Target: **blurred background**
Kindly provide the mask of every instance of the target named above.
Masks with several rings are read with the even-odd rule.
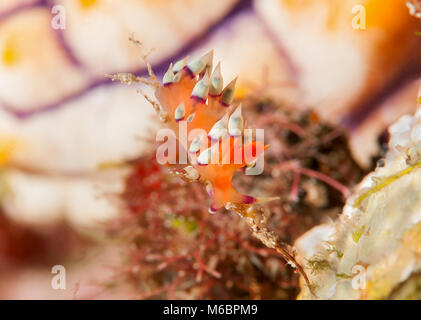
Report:
[[[127,172],[100,169],[153,153],[153,147],[149,142],[157,125],[152,108],[134,88],[112,82],[104,75],[119,72],[147,75],[141,50],[127,40],[132,33],[141,43],[156,74],[162,76],[169,64],[187,56],[194,58],[214,49],[216,61],[221,61],[225,83],[238,76],[237,100],[251,94],[287,103],[298,110],[315,110],[322,121],[347,131],[350,155],[363,170],[373,167],[372,159],[382,153],[379,142],[388,126],[402,115],[416,110],[418,92],[421,82],[421,23],[403,0],[122,0],[0,0],[0,299],[134,298],[141,294],[131,286],[123,284],[116,289],[108,281],[118,268],[125,242],[111,241],[107,229],[124,219],[123,209],[117,195],[124,191]],[[66,290],[56,290],[51,287],[53,265],[63,265],[66,269]],[[138,179],[148,176],[144,171]]]

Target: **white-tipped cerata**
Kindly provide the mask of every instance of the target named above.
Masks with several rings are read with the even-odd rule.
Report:
[[[210,95],[216,96],[220,95],[223,89],[223,80],[221,72],[221,66],[219,61],[213,73],[212,74],[210,82],[210,87],[209,91]]]
[[[213,54],[213,50],[200,58],[195,60],[194,60],[188,64],[187,63],[187,67],[193,75],[197,75],[208,69],[212,67]]]
[[[221,102],[225,105],[228,106],[233,102],[235,93],[235,87],[237,79],[236,77],[234,80],[230,82],[224,90],[222,94]]]
[[[177,72],[174,77],[173,79],[173,83],[175,83],[179,82],[179,81],[181,78],[182,74],[181,72]]]
[[[228,117],[228,113],[224,115],[225,116],[218,121],[217,121],[209,132],[208,135],[212,140],[218,140],[225,137],[227,133]]]
[[[192,97],[195,98],[205,101],[207,99],[209,91],[209,76],[207,72],[202,79],[197,83],[193,89],[192,93]]]
[[[191,143],[189,148],[189,152],[193,153],[197,153],[200,149],[202,142],[202,136],[196,136]]]
[[[183,69],[187,64],[187,61],[188,57],[186,57],[183,59],[178,61],[174,64],[173,69],[174,73],[176,73]]]
[[[184,102],[181,102],[177,107],[175,111],[175,112],[174,116],[176,121],[179,121],[183,119],[185,115],[186,111],[185,112],[185,107]]]
[[[186,172],[186,176],[188,179],[195,180],[199,179],[200,176],[198,171],[194,168],[192,166],[188,166],[184,168],[185,172]]]
[[[201,165],[207,165],[211,162],[212,156],[212,147],[211,147],[207,149],[203,151],[202,151],[197,159],[198,164]]]
[[[202,61],[203,61],[205,65],[204,72],[208,72],[211,73],[212,71],[213,65],[213,61],[214,51],[212,50],[210,51],[202,57]]]
[[[241,105],[237,107],[237,108],[231,115],[229,119],[228,126],[228,131],[231,136],[241,136],[244,128],[244,120],[242,116],[242,107]]]
[[[171,63],[170,66],[166,73],[164,74],[163,79],[163,84],[166,85],[172,83],[174,80],[173,66]]]
[[[193,120],[196,114],[197,113],[193,113],[189,115],[186,120],[188,123],[191,123]]]
[[[205,65],[201,59],[197,59],[189,63],[187,66],[190,71],[193,75],[196,75],[203,71],[205,67]]]

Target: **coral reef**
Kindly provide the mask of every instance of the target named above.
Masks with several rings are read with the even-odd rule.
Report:
[[[387,127],[402,115],[415,112],[413,98],[420,85],[420,0],[260,0],[194,1],[2,0],[0,6],[0,294],[4,297],[69,298],[73,293],[43,292],[42,286],[49,291],[50,265],[60,263],[69,264],[69,287],[75,286],[75,297],[95,297],[83,290],[83,280],[92,281],[105,264],[118,261],[114,254],[122,248],[129,251],[122,275],[141,297],[266,298],[295,298],[299,277],[281,263],[282,257],[317,284],[317,276],[335,267],[322,254],[295,262],[295,250],[289,245],[315,225],[336,219],[355,182],[360,180],[361,170],[353,161],[371,171],[382,151],[378,139]],[[117,76],[124,82],[136,82],[139,89],[157,98],[153,103],[168,127],[178,129],[182,120],[192,120],[216,141],[221,128],[226,128],[230,134],[222,137],[233,149],[246,127],[265,129],[265,167],[261,175],[245,176],[241,171],[257,168],[252,158],[240,164],[208,165],[217,148],[200,150],[197,162],[170,166],[171,175],[155,163],[151,152],[156,148],[148,142],[155,124],[150,118],[154,111],[136,90],[105,78],[103,73],[132,72]],[[213,70],[210,55],[198,60],[180,61],[165,74],[164,81],[141,78],[148,75],[148,66],[135,46],[127,45],[126,37],[135,31],[144,48],[157,48],[147,59],[161,79],[171,62],[213,50],[217,61],[223,61],[225,80],[239,76],[234,94],[232,82],[224,90],[219,68]],[[405,170],[413,165],[409,155],[407,167],[392,172],[379,183],[379,188],[358,191],[360,207],[385,190],[415,174],[418,169]],[[419,272],[413,271],[404,281],[393,282],[388,298],[418,297]],[[85,249],[78,237],[93,240],[99,245],[92,249],[93,256],[103,250],[107,262],[94,258],[78,274],[79,262],[70,261],[74,243],[79,256]],[[102,241],[102,228],[113,219],[124,224],[123,234],[116,230],[121,245],[113,249]],[[363,242],[370,230],[356,222],[352,240]],[[110,198],[117,194],[131,215],[120,221],[120,209]],[[120,164],[132,158],[122,171],[131,173],[125,181],[119,170],[98,170],[113,164]],[[316,245],[333,226],[318,227],[311,242]],[[352,282],[355,275],[345,270],[337,273],[337,280]],[[251,140],[251,150],[261,152],[264,144]],[[330,245],[327,250],[341,257],[345,253]],[[221,106],[232,100],[232,94],[242,105]],[[298,111],[298,107],[315,109],[318,114]],[[347,139],[336,124],[350,130]],[[204,185],[188,183],[180,179],[202,181]],[[276,99],[295,101],[291,107]],[[23,147],[14,153],[17,138]],[[56,28],[57,17],[65,27]],[[357,264],[360,273],[367,265]],[[352,157],[345,143],[350,142]],[[35,282],[34,270],[40,277]]]

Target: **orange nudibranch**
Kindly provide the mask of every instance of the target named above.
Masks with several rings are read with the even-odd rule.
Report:
[[[263,199],[237,193],[232,184],[232,179],[235,172],[239,169],[254,163],[267,147],[264,143],[253,138],[251,134],[245,134],[246,124],[243,118],[241,105],[234,107],[232,103],[234,99],[236,78],[224,88],[220,62],[212,72],[213,50],[202,57],[188,63],[187,58],[170,65],[168,70],[163,77],[162,83],[155,83],[155,96],[158,101],[161,118],[167,127],[171,129],[179,140],[179,126],[183,120],[187,128],[188,141],[184,144],[190,165],[184,168],[185,176],[192,180],[199,180],[206,184],[208,193],[213,199],[209,212],[214,212],[229,203],[238,204],[253,204]]]

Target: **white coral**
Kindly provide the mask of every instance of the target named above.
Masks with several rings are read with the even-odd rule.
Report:
[[[387,154],[383,166],[379,167],[362,181],[353,195],[348,200],[342,214],[336,222],[314,228],[297,240],[296,245],[301,256],[300,261],[308,267],[309,274],[316,296],[312,295],[304,283],[299,297],[303,299],[382,299],[391,297],[406,280],[421,270],[421,109],[413,116],[404,116],[389,129],[391,137]],[[408,292],[403,298],[415,293]]]

